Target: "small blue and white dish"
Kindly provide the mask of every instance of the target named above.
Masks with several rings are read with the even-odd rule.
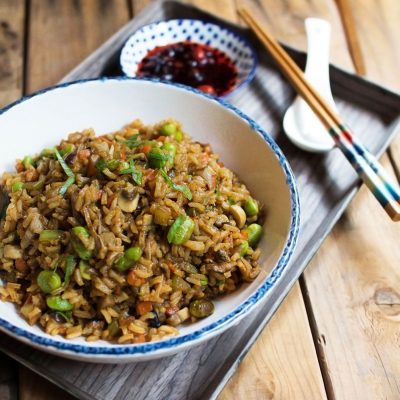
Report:
[[[166,21],[156,22],[142,27],[127,40],[120,54],[120,64],[122,72],[129,77],[141,77],[141,64],[146,57],[156,49],[176,43],[191,43],[224,53],[235,69],[235,78],[226,90],[221,94],[205,91],[209,94],[225,97],[251,81],[255,74],[257,59],[255,51],[245,38],[222,26],[201,20],[185,19],[175,19]],[[142,75],[143,76],[154,77],[179,83],[185,83],[184,81],[177,79],[168,74]],[[201,88],[195,84],[186,83],[193,87]],[[190,65],[189,70],[195,69]]]

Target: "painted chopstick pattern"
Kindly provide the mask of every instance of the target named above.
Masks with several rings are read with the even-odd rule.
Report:
[[[339,116],[312,86],[306,79],[303,72],[284,49],[280,45],[267,30],[247,7],[239,8],[239,13],[263,44],[293,87],[309,106],[324,125],[333,138],[336,144],[354,168],[360,177],[376,198],[393,221],[400,221],[400,190],[397,184],[393,183],[388,174],[375,158],[352,133],[350,129],[342,122]]]

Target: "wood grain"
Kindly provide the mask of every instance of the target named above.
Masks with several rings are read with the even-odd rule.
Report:
[[[31,92],[46,86],[54,84],[58,81],[81,60],[93,51],[120,27],[129,20],[130,17],[127,0],[106,1],[102,0],[76,0],[72,1],[54,0],[31,0],[30,5],[28,50],[27,75],[27,91]]]
[[[295,318],[300,314],[304,316],[304,306],[302,306],[302,300],[300,296],[297,296],[296,292],[300,292],[296,286],[293,293],[295,293],[298,299],[292,300],[293,295],[289,297],[285,305],[286,310],[285,314],[278,313],[274,322],[275,326],[274,330],[268,331],[268,329],[273,325],[270,325],[260,338],[260,345],[262,349],[257,352],[249,353],[249,358],[245,359],[245,361],[247,368],[243,367],[244,368],[239,369],[239,374],[235,376],[235,377],[231,382],[228,388],[233,388],[233,393],[239,392],[242,394],[246,395],[247,391],[251,392],[252,396],[256,396],[258,393],[258,398],[262,398],[270,393],[271,397],[274,393],[276,398],[287,398],[283,395],[292,394],[290,389],[285,390],[282,385],[292,386],[292,382],[295,387],[301,387],[304,391],[303,393],[310,396],[314,393],[314,394],[318,393],[321,387],[321,380],[319,377],[319,372],[315,376],[315,358],[312,357],[307,359],[307,364],[311,364],[308,368],[312,369],[299,372],[304,374],[299,376],[296,374],[293,378],[293,372],[295,367],[291,366],[289,361],[289,366],[286,365],[286,368],[281,369],[276,366],[280,363],[283,365],[286,360],[282,354],[286,355],[286,351],[291,357],[291,361],[297,361],[300,354],[308,349],[308,346],[304,346],[303,340],[295,340],[298,338],[290,335],[284,330],[285,325],[290,324],[290,320],[287,324],[285,318],[287,312]],[[290,12],[285,13],[284,9],[280,7],[279,2],[276,2],[269,0],[270,2],[267,10],[270,16],[270,23],[278,26],[282,34],[282,38],[285,35],[284,24],[280,24],[277,20],[277,18],[286,18],[287,24],[288,22],[287,30],[291,32],[291,38],[297,43],[304,39],[304,37],[296,36],[290,24],[296,23],[300,27],[300,20],[298,15],[304,15],[304,7],[308,5],[305,3],[310,3],[315,10],[320,10],[323,8],[323,13],[329,13],[332,8],[334,12],[337,12],[331,0],[324,2],[315,2],[317,1],[306,2],[302,0],[288,0],[287,3],[291,5]],[[341,375],[345,375],[351,368],[347,368],[347,364],[339,364],[344,361],[351,362],[351,357],[349,360],[341,358],[337,360],[333,357],[329,357],[329,363],[325,364],[325,368],[324,370],[325,374],[331,377],[330,373],[333,370],[337,380],[330,380],[335,382],[339,387],[342,382],[341,379]],[[82,366],[80,370],[81,372],[72,380],[80,387],[85,387],[86,381],[94,375],[92,374],[97,374],[100,380],[106,381],[106,377],[103,372],[103,368],[98,368]],[[57,76],[57,68],[62,69],[65,65],[60,65],[52,71],[47,67],[42,66],[41,72],[39,75],[38,82],[42,79],[41,83],[38,83],[36,87],[47,84],[47,80],[51,83],[49,78],[43,75],[49,74],[54,77]],[[268,86],[263,85],[263,82],[256,82],[259,87],[254,95],[259,97],[256,101],[263,101],[268,100]],[[386,292],[383,295],[383,299],[380,300],[380,306],[385,308],[385,310],[391,310],[396,304],[396,298],[389,298],[387,301],[388,296]],[[57,366],[57,362],[51,363],[50,357],[34,358],[30,358],[30,362],[38,363],[42,366],[49,366],[47,367]],[[63,58],[65,63],[69,63],[71,61],[67,58],[70,56],[77,61],[81,55],[80,50],[73,50],[72,55],[68,53],[69,49],[60,53]],[[262,110],[265,115],[265,112],[269,112],[268,118],[277,118],[278,109],[279,104],[268,103],[268,108],[272,107],[272,109]],[[303,324],[303,318],[299,328],[292,328],[292,330],[298,329],[302,332],[301,337],[304,335],[306,342],[310,343],[310,337],[309,332],[307,335],[307,324]],[[353,257],[359,257],[362,252],[363,248],[359,247],[356,252],[351,253],[346,259],[350,269],[353,262]],[[346,323],[353,323],[358,327],[354,330],[359,333],[360,329],[357,325],[360,321],[363,321],[358,313],[353,312],[354,319],[346,320]],[[34,397],[38,389],[32,389],[32,386],[26,385],[24,391],[28,397],[31,393],[33,395],[32,400],[41,398],[40,395]],[[319,306],[318,305],[320,301],[320,297],[311,295],[317,293],[310,290],[310,297],[307,297],[313,305]],[[318,277],[315,282],[315,285],[322,285],[322,281],[329,288],[336,283],[330,279],[320,281]],[[284,140],[279,144],[286,149],[288,156],[293,156],[294,152]],[[326,330],[320,331],[316,329],[314,333],[317,339],[326,340],[326,335],[322,336]],[[370,361],[369,367],[373,370],[377,368],[376,365],[380,363],[380,359],[376,358]],[[112,388],[108,386],[108,390],[122,395],[127,392],[114,387]],[[370,111],[363,111],[362,105],[359,105],[353,113],[353,114],[359,112],[366,117],[366,114]],[[55,9],[59,11],[61,6],[57,3],[62,0],[51,1],[49,0],[42,3],[50,3],[55,4]],[[339,56],[332,61],[336,62],[340,62],[337,60],[341,60],[339,52],[340,45],[335,45],[334,55],[336,51]],[[110,371],[109,373],[111,381],[115,380],[116,383],[117,376],[113,377],[113,369],[104,368],[104,371]],[[134,371],[130,370],[128,378],[132,381],[132,378],[141,376],[138,371],[135,375]],[[322,325],[328,329],[331,329],[331,325],[333,325],[332,321],[337,321],[331,317],[331,320],[326,319],[326,326]],[[343,229],[346,235],[351,235],[352,225],[348,231],[348,224],[346,223]],[[299,184],[304,185],[306,180],[312,176],[303,175]],[[369,326],[371,325],[365,325],[361,324],[370,335],[370,328],[374,333],[374,329]],[[316,183],[311,181],[307,184],[310,186],[310,190],[317,188]],[[27,380],[31,382],[36,380],[31,376],[23,379],[22,386]],[[384,121],[382,127],[377,123],[374,125],[380,128],[376,132],[380,132],[386,127]],[[44,13],[43,10],[41,12],[37,11],[37,15],[47,15],[47,18],[52,18],[52,15]],[[342,334],[342,330],[337,330],[334,325],[333,330],[334,334],[338,335]],[[385,329],[386,324],[378,324],[374,323],[372,327],[377,326],[380,328]],[[124,373],[122,368],[115,369],[115,371],[119,376]],[[49,46],[53,46],[57,41],[46,39]],[[320,322],[318,310],[315,311],[315,321]],[[249,111],[251,111],[250,104],[241,104]],[[32,76],[35,76],[34,72],[39,70],[37,66],[32,68]],[[45,53],[53,51],[52,47],[41,51]],[[328,187],[328,180],[319,183],[324,186]],[[33,0],[32,4],[41,6],[38,0]],[[334,303],[330,304],[333,313],[336,311]],[[268,377],[273,379],[265,380],[265,371],[268,371]],[[102,394],[107,394],[107,388],[105,386],[102,390]],[[298,160],[295,160],[293,166],[298,168]],[[334,255],[339,258],[342,253],[338,251]],[[165,365],[165,370],[167,373],[170,371],[169,366]],[[321,268],[317,267],[320,273],[324,272],[324,267]],[[59,30],[63,32],[68,30],[65,26]],[[309,309],[310,315],[314,317],[313,309]],[[356,338],[366,339],[360,333]],[[247,373],[251,373],[252,380],[249,381]],[[271,358],[270,354],[274,354],[274,361],[270,362]],[[55,27],[54,24],[50,26],[57,31],[60,28]],[[275,9],[281,12],[275,17]],[[385,365],[393,365],[385,359]],[[216,9],[218,14],[224,14],[221,10]],[[33,29],[32,24],[32,14],[30,19],[31,29]],[[111,15],[115,15],[115,11],[109,10]],[[138,3],[140,9],[140,4],[147,2],[143,0]],[[288,17],[286,14],[292,15],[294,12],[295,17]],[[352,294],[352,287],[346,287]],[[334,349],[340,351],[342,348],[338,346]],[[316,161],[314,157],[309,158],[312,162]],[[339,189],[340,196],[347,193],[346,190],[343,194]],[[62,397],[56,394],[55,393],[53,398]],[[381,277],[384,276],[384,271],[380,271]],[[396,380],[391,379],[393,384],[397,384]],[[48,27],[50,22],[46,21],[45,26]],[[156,364],[152,364],[154,369],[158,368]],[[329,177],[330,171],[324,171]],[[325,293],[321,288],[322,296],[325,296]],[[321,313],[327,310],[321,307]],[[342,239],[342,243],[347,244],[346,240]],[[381,355],[380,348],[376,354]],[[320,352],[320,355],[325,356],[326,353]],[[343,58],[344,65],[346,62],[346,57]],[[356,94],[358,89],[355,89],[355,98],[357,98]],[[369,99],[366,99],[364,105],[368,103]],[[264,116],[260,116],[260,120],[263,121]],[[346,276],[347,271],[340,274]],[[381,336],[377,336],[378,341],[381,340]],[[94,380],[95,385],[101,383]],[[342,397],[345,398],[360,398],[356,396],[357,397]],[[238,103],[240,106],[240,97],[238,97]],[[354,218],[360,218],[356,213]],[[35,87],[34,80],[31,87]],[[349,108],[351,106],[345,106],[345,110]],[[126,371],[128,372],[128,366],[125,367]],[[364,377],[361,373],[360,380]],[[66,43],[64,49],[69,46]],[[347,89],[345,88],[339,90],[345,91]],[[364,357],[357,354],[356,357]],[[61,367],[59,371],[65,371]],[[333,390],[329,394],[334,395]],[[307,352],[308,358],[311,353]],[[398,372],[395,368],[393,373]],[[300,383],[301,380],[307,380],[304,382]],[[350,332],[345,332],[345,339],[346,335]],[[132,10],[135,11],[135,4]],[[378,380],[379,386],[382,383]],[[387,5],[387,0],[383,2]],[[82,48],[87,45],[82,44]],[[281,86],[279,90],[284,90]],[[379,387],[385,388],[385,386],[383,385]],[[40,20],[36,23],[41,24]],[[74,32],[71,36],[75,37]],[[98,34],[94,33],[92,34],[95,36]],[[289,42],[289,39],[283,41]],[[345,306],[349,307],[347,302]],[[150,393],[155,393],[158,391],[154,391]],[[311,397],[302,397],[306,399]],[[347,92],[344,97],[348,96]],[[48,391],[54,390],[49,388]],[[62,24],[67,25],[63,21]],[[337,82],[341,82],[339,78]],[[316,231],[319,227],[315,227]],[[346,308],[344,312],[348,312]],[[65,38],[69,37],[66,34]],[[369,254],[368,258],[372,257]],[[308,284],[308,279],[305,283]],[[75,369],[75,374],[78,369]],[[239,378],[236,381],[236,376]],[[246,371],[248,367],[250,370]],[[204,384],[208,383],[206,380]],[[382,237],[383,233],[379,236]],[[284,313],[281,309],[280,312]],[[277,324],[278,328],[275,328]],[[361,331],[364,333],[361,327]],[[335,353],[333,350],[333,356]],[[311,378],[313,375],[315,378]],[[271,388],[275,390],[271,391]],[[47,392],[45,388],[44,392]],[[342,393],[339,391],[336,393]],[[49,58],[48,55],[45,57]],[[372,228],[372,222],[371,225],[371,230]],[[279,105],[282,106],[283,103]],[[348,295],[346,299],[348,300]],[[299,398],[298,396],[294,398]],[[293,301],[293,304],[290,303]],[[117,29],[116,25],[115,29]],[[143,382],[144,386],[145,382]],[[343,393],[345,393],[344,389]],[[77,3],[81,2],[74,2]]]
[[[400,225],[392,223],[378,207],[372,195],[363,187],[322,247],[305,273],[305,285],[310,307],[309,311],[315,321],[320,356],[324,363],[326,385],[332,398],[395,399],[400,398],[400,308],[399,273],[400,253],[398,243]],[[368,77],[394,88],[399,88],[398,72],[400,68],[398,45],[394,39],[400,36],[398,21],[400,6],[399,2],[384,1],[378,2],[366,1],[361,4],[355,0],[350,0],[352,10],[360,36]],[[397,139],[392,146],[392,161],[398,170],[400,141]],[[392,165],[386,155],[382,162],[389,170]]]
[[[18,400],[18,366],[16,362],[2,353],[0,353],[0,400]]]
[[[23,60],[25,28],[24,24],[25,10],[25,5],[23,0],[2,0],[0,3],[0,108],[18,99],[23,94]],[[9,358],[0,353],[0,400],[16,400],[18,397],[18,368],[15,362]]]
[[[55,400],[53,399],[62,400],[74,400],[75,398],[43,378],[34,373],[30,370],[25,367],[20,366],[19,375],[20,380],[19,393],[19,400]]]
[[[235,375],[227,385],[219,397],[219,400],[287,399],[326,399],[325,389],[321,377],[309,326],[304,323],[307,317],[299,286],[297,282],[288,296],[239,367]]]
[[[22,95],[23,87],[23,63],[24,41],[24,32],[25,2],[22,0],[2,0],[0,3],[0,108],[17,99]]]
[[[400,366],[399,359],[400,337],[400,292],[399,288],[400,272],[398,267],[400,260],[400,249],[398,245],[400,225],[391,222],[377,205],[375,200],[363,186],[345,214],[321,248],[305,273],[305,281],[313,313],[317,326],[317,335],[322,358],[325,360],[332,398],[343,399],[351,398],[374,399],[398,399],[400,395]],[[384,156],[383,163],[387,169],[391,167],[388,158]]]
[[[259,7],[257,7],[260,16],[264,16],[265,23],[276,39],[297,49],[306,51],[307,47],[307,43],[304,25],[304,19],[308,17],[316,17],[325,19],[332,24],[332,30],[330,52],[330,59],[333,64],[336,64],[350,71],[354,70],[352,62],[346,46],[346,39],[338,11],[333,0],[288,0],[284,1],[264,0],[258,0]],[[243,2],[255,8],[255,2],[247,0]]]

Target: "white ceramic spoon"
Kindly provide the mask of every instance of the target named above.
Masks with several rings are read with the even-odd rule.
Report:
[[[329,74],[329,63],[330,25],[326,20],[315,18],[306,18],[305,23],[308,45],[305,73],[306,78],[311,84],[325,99],[336,111],[336,107],[331,92]],[[286,112],[283,121],[283,126],[286,133],[290,140],[301,149],[312,152],[321,153],[330,151],[335,145],[333,140],[323,125],[302,98],[298,95],[295,100]]]

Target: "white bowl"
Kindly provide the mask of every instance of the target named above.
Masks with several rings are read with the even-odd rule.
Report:
[[[260,303],[274,286],[284,270],[294,249],[299,227],[299,207],[297,191],[293,176],[287,161],[275,142],[253,121],[229,104],[186,87],[147,80],[113,78],[84,81],[49,88],[13,104],[0,112],[0,129],[2,141],[0,148],[0,172],[13,169],[15,159],[55,145],[70,132],[92,127],[100,134],[116,130],[136,118],[142,119],[147,125],[171,117],[182,122],[185,131],[198,141],[211,143],[214,151],[220,154],[222,161],[239,175],[254,196],[266,206],[267,214],[263,237],[259,245],[262,250],[261,264],[262,272],[252,283],[242,285],[238,291],[217,300],[215,313],[207,318],[180,328],[180,336],[157,342],[129,345],[116,345],[104,341],[88,342],[81,338],[70,340],[46,334],[37,326],[29,326],[11,303],[0,302],[0,330],[30,345],[53,354],[84,361],[117,363],[152,359],[169,355],[205,341],[234,325]]]
[[[140,63],[149,51],[157,47],[179,42],[191,41],[199,44],[208,45],[225,53],[231,60],[236,67],[238,76],[236,83],[229,92],[221,97],[226,97],[252,80],[254,76],[257,63],[257,59],[256,52],[245,38],[230,30],[223,26],[201,20],[187,19],[176,19],[172,20],[156,22],[143,26],[132,35],[126,42],[121,52],[120,59],[120,67],[124,74],[129,77],[135,77]]]

